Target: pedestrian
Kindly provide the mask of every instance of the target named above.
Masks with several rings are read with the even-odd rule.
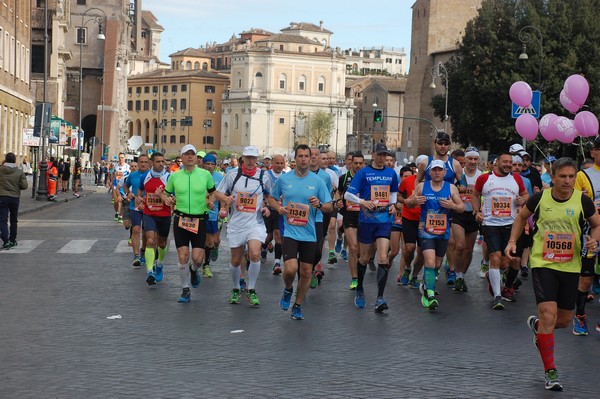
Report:
[[[68,188],[71,174],[71,166],[70,162],[67,157],[67,159],[63,162],[63,167],[61,179],[60,184],[61,182],[62,188],[61,192],[68,192]]]
[[[48,169],[48,180],[47,184],[48,190],[48,199],[51,201],[56,201],[57,190],[58,180],[58,162],[52,157],[50,162],[50,166]]]
[[[73,169],[73,179],[74,185],[73,189],[74,191],[73,196],[77,197],[78,198],[80,197],[79,190],[82,168],[81,159],[79,158],[75,158],[75,163]]]
[[[29,162],[27,157],[24,157],[19,168],[24,172],[26,176],[28,176],[32,174],[32,170],[31,163]]]
[[[529,217],[534,215],[533,242],[531,253],[531,274],[538,312],[538,316],[530,316],[526,322],[534,335],[534,343],[541,356],[545,373],[545,390],[561,391],[563,388],[559,381],[554,359],[554,329],[570,326],[576,301],[577,291],[582,265],[580,254],[583,246],[592,253],[597,251],[600,237],[600,217],[592,200],[574,187],[578,166],[574,160],[564,157],[554,162],[552,166],[552,188],[545,189],[531,197],[515,219],[504,254],[510,259],[515,255],[517,241]],[[586,220],[591,229],[590,236],[583,236]]]
[[[16,157],[14,153],[10,152],[5,155],[5,161],[0,168],[0,237],[3,241],[2,249],[6,250],[17,246],[16,236],[17,238],[18,213],[21,190],[27,189],[28,185],[24,171],[18,168],[16,164]],[[10,233],[8,223],[10,213]]]

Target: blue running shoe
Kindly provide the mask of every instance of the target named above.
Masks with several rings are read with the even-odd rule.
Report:
[[[147,278],[146,281],[148,285],[152,285],[156,284],[156,278],[153,271],[149,271],[147,274]]]
[[[163,271],[164,267],[163,263],[160,263],[160,262],[156,264],[155,269],[155,275],[156,281],[157,283],[162,281],[164,276]]]
[[[375,308],[375,312],[382,313],[383,313],[383,311],[388,309],[388,305],[384,298],[381,296],[379,296],[376,301]]]
[[[408,285],[410,281],[410,277],[411,269],[405,269],[404,273],[402,275],[399,280],[400,284],[404,286]]]
[[[289,309],[293,292],[293,286],[288,292],[288,290],[284,288],[282,297],[281,298],[280,302],[280,306],[282,310],[286,311]]]
[[[247,287],[247,285],[245,279],[241,278],[240,281],[240,289],[241,291],[245,291]]]
[[[342,249],[342,241],[343,240],[339,239],[336,241],[335,248],[335,252],[340,253]]]
[[[359,308],[364,308],[366,303],[365,304],[364,290],[360,290],[356,289],[355,291],[355,295],[354,302],[355,306]]]
[[[292,306],[291,318],[295,320],[303,320],[304,318],[303,314],[302,313],[301,306],[297,304],[294,304],[293,308]]]
[[[456,275],[455,271],[448,271],[447,274],[447,285],[449,286],[453,286],[455,283],[456,279]]]
[[[345,261],[349,260],[348,259],[348,254],[346,249],[342,249],[341,254],[341,258]]]
[[[141,266],[144,266],[145,268],[146,264],[146,260],[145,256],[141,255],[140,254],[140,258]]]
[[[594,280],[592,286],[592,290],[594,294],[600,294],[600,280],[594,278]]]
[[[587,320],[585,315],[576,315],[573,319],[572,324],[573,322],[573,329],[572,331],[574,335],[581,336],[588,336]]]
[[[190,297],[190,289],[186,287],[187,288],[183,288],[182,293],[178,299],[178,302],[182,303],[186,303],[190,302],[191,298]]]

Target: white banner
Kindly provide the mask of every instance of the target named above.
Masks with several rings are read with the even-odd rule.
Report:
[[[22,141],[24,146],[39,147],[40,145],[40,137],[34,137],[33,134],[33,129],[31,128],[25,128],[23,129],[22,130]]]

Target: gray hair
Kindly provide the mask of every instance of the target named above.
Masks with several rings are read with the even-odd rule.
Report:
[[[552,164],[551,168],[551,172],[553,176],[557,173],[559,169],[566,167],[571,167],[575,169],[577,172],[578,168],[578,165],[576,161],[569,157],[561,157]]]

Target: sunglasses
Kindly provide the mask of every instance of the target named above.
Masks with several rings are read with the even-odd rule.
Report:
[[[449,146],[450,144],[450,142],[446,141],[437,141],[436,143],[439,145]]]

